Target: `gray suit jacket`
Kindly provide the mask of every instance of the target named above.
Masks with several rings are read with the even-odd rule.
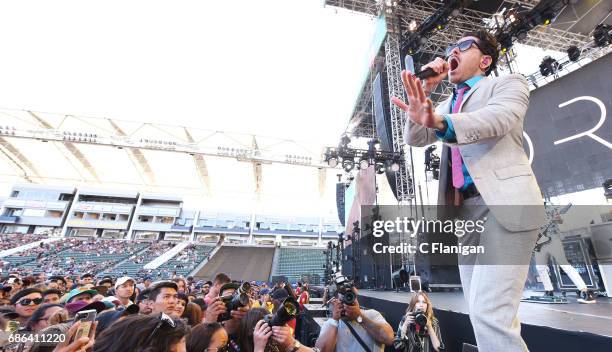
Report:
[[[448,115],[454,126],[457,139],[456,143],[446,143],[442,151],[438,205],[450,205],[453,192],[449,159],[450,151],[448,146],[455,146],[459,148],[465,164],[476,186],[487,205],[500,224],[510,231],[524,231],[536,229],[544,223],[545,216],[541,192],[523,147],[523,124],[529,101],[529,91],[526,79],[517,73],[501,77],[481,79],[464,97],[458,113]],[[434,130],[415,124],[408,119],[404,133],[405,142],[412,146],[425,146],[438,141]],[[449,114],[452,96],[436,107],[437,114]]]

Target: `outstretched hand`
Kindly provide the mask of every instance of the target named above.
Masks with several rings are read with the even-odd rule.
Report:
[[[402,81],[408,97],[408,105],[398,97],[392,97],[392,102],[401,109],[407,112],[408,118],[416,124],[429,128],[434,128],[440,130],[444,130],[443,118],[435,113],[433,109],[433,104],[431,100],[427,98],[421,84],[421,80],[415,77],[411,72],[403,70],[401,74]]]

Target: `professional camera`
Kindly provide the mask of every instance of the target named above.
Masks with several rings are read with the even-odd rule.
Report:
[[[283,302],[280,307],[275,314],[269,314],[265,316],[263,320],[271,327],[276,326],[283,326],[291,320],[296,317],[298,310],[298,302],[292,297],[287,297]]]
[[[231,311],[237,310],[238,308],[243,307],[248,305],[250,301],[249,295],[251,290],[251,286],[248,282],[244,282],[239,286],[234,283],[227,284],[222,286],[220,291],[221,293],[228,289],[236,289],[233,293],[228,295],[224,295],[220,297],[221,301],[223,302],[227,309],[226,313],[221,314],[218,318],[218,322],[226,321],[231,319]]]
[[[344,276],[338,273],[337,273],[335,278],[336,290],[336,295],[340,302],[347,305],[354,305],[357,298],[357,296],[353,289],[354,283],[350,281]]]
[[[412,311],[411,315],[414,319],[414,321],[410,326],[411,331],[415,332],[420,335],[425,335],[426,333],[425,328],[427,324],[428,320],[426,315],[425,314],[422,310],[417,310],[413,312]]]

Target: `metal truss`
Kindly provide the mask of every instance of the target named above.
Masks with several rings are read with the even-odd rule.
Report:
[[[40,173],[28,158],[15,147],[7,138],[0,137],[0,152],[23,173],[24,179],[31,183],[35,183],[32,177],[39,178],[41,177]],[[0,127],[0,135],[9,136],[14,136],[15,130],[8,127]]]
[[[126,151],[132,162],[138,171],[139,170],[138,174],[147,176],[147,180],[143,179],[143,183],[148,184],[156,184],[155,176],[149,163],[142,151],[136,148],[127,148]],[[108,120],[110,124],[117,135],[123,137],[128,136],[113,120],[109,119]]]
[[[451,18],[445,29],[437,30],[429,37],[427,42],[421,47],[421,51],[437,55],[443,55],[445,49],[448,44],[456,41],[464,33],[481,27],[485,24],[484,20],[491,18],[491,14],[470,9],[463,9],[458,15]],[[557,50],[573,45],[580,47],[590,41],[589,36],[553,28],[549,26],[540,26],[528,32],[527,37],[521,44],[552,50]],[[400,30],[403,36],[407,36],[410,32],[408,27],[411,21],[415,20],[419,23],[431,15],[443,5],[440,1],[430,0],[402,1],[398,6],[392,8],[392,15],[387,18],[399,18]],[[381,12],[383,1],[371,0],[326,0],[326,5],[340,7],[377,17]],[[532,9],[538,4],[538,0],[511,0],[505,2],[517,4],[526,9]]]
[[[384,45],[385,51],[385,64],[388,89],[388,97],[390,102],[392,97],[404,97],[404,88],[401,79],[401,60],[399,48],[399,39],[397,34],[393,32],[388,32]],[[400,163],[400,169],[396,173],[396,186],[397,198],[400,204],[409,202],[414,196],[414,191],[411,178],[407,168],[406,162]],[[402,117],[403,112],[393,104],[390,104],[390,116],[393,144],[393,151],[400,152],[404,145],[403,137],[404,121]]]
[[[91,176],[96,182],[100,182],[100,179],[97,173],[92,164],[88,159],[74,144],[70,142],[64,141],[63,145],[68,151],[80,164],[82,168],[89,172]],[[29,111],[28,112],[38,123],[42,128],[49,129],[54,129],[51,125],[41,117],[33,112]],[[80,175],[80,168],[73,166]],[[63,152],[58,145],[58,149],[63,153]]]
[[[211,156],[236,159],[240,161],[252,162],[259,165],[264,164],[277,163],[319,168],[330,168],[327,164],[321,162],[321,154],[309,151],[307,147],[295,141],[265,137],[250,136],[259,140],[264,139],[269,148],[259,148],[256,143],[249,145],[240,144],[239,139],[244,139],[244,135],[197,129],[192,130],[220,136],[224,137],[228,144],[222,145],[207,143],[207,137],[197,141],[192,138],[186,141],[178,137],[162,140],[158,139],[152,140],[135,136],[134,132],[128,135],[112,120],[106,118],[115,128],[111,130],[104,129],[107,134],[100,134],[100,127],[91,122],[92,132],[75,132],[63,130],[60,126],[47,126],[50,128],[24,128],[6,125],[0,128],[0,151],[14,163],[18,164],[21,170],[36,178],[43,178],[26,156],[10,143],[10,139],[15,138],[62,143],[68,142],[74,145],[85,144],[97,146],[104,146],[137,151],[142,157],[138,163],[146,163],[142,150],[162,151],[189,154],[199,160],[200,157]],[[281,149],[284,144],[304,150],[301,154],[288,154]],[[150,123],[142,123],[135,130],[139,130],[145,126],[154,127],[160,129],[167,128],[186,129],[180,126],[160,126]],[[198,172],[202,178],[208,174],[204,165],[200,165]],[[91,118],[81,117],[80,121],[88,123]],[[152,169],[148,166],[148,172],[153,173]]]
[[[210,182],[209,178],[208,171],[205,160],[202,155],[193,154],[192,157],[194,161],[196,168],[198,174],[203,187],[208,195],[212,194],[211,193],[210,186]],[[188,129],[184,128],[185,135],[188,143],[195,143],[195,141]]]
[[[580,48],[581,54],[579,58],[576,62],[570,61],[567,57],[563,60],[558,61],[562,68],[558,71],[549,76],[544,76],[538,71],[535,72],[526,76],[530,84],[535,88],[537,88],[552,82],[558,78],[575,70],[586,64],[612,52],[612,44],[605,47],[597,47],[591,43],[584,47]]]

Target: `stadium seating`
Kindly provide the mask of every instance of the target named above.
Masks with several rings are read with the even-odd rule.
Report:
[[[198,266],[203,260],[207,258],[214,248],[214,246],[192,244],[188,246],[180,253],[156,269],[150,270],[144,270],[139,271],[138,276],[150,276],[154,279],[165,278],[169,278],[175,276],[186,276]]]
[[[76,244],[62,251],[57,251],[56,253],[44,256],[36,260],[31,261],[20,266],[20,270],[36,274],[42,272],[49,274],[62,273],[73,275],[88,273],[96,274],[106,268],[110,267],[149,246],[149,243],[142,243],[131,241],[124,241],[93,239],[86,240],[77,240]],[[69,240],[68,243],[74,243]]]
[[[323,278],[324,274],[325,256],[322,249],[290,248],[281,247],[278,252],[278,261],[276,269],[272,276],[285,276],[291,282],[295,282],[301,280],[302,276],[307,275],[318,275]]]
[[[37,267],[35,263],[31,266],[24,265],[26,264],[48,256],[54,255],[71,247],[82,243],[82,240],[68,239],[45,244],[2,258],[2,260],[8,262],[9,271],[17,271],[21,272],[30,270],[27,267],[33,268]]]
[[[130,257],[115,267],[99,274],[99,276],[111,276],[115,277],[126,276],[130,276],[134,277],[139,276],[145,265],[165,252],[171,249],[176,244],[172,243],[153,243],[143,251]]]
[[[228,274],[233,280],[243,280],[268,281],[274,254],[274,247],[234,246],[222,246],[219,250],[206,265],[193,276],[198,279],[205,279],[209,280],[213,279],[216,273],[222,272]]]
[[[0,251],[3,251],[9,249],[15,248],[31,243],[45,239],[48,236],[40,234],[0,234]]]

